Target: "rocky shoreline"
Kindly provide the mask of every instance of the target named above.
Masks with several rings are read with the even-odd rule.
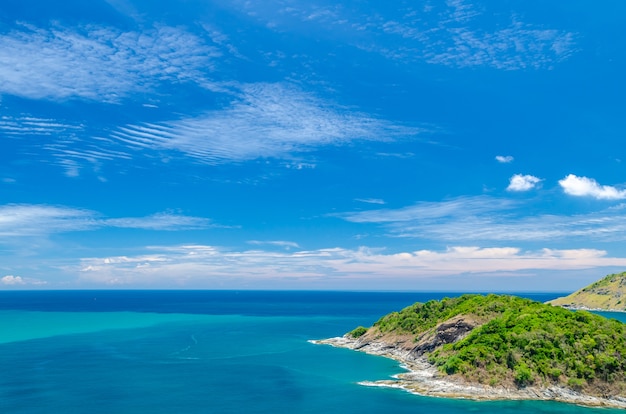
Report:
[[[566,309],[574,311],[578,310],[582,310],[592,312],[605,312],[622,313],[626,313],[626,310],[622,309],[615,309],[595,308],[591,308],[586,306],[580,305],[553,305],[556,306],[560,306]]]
[[[535,400],[556,401],[593,407],[626,408],[626,398],[601,398],[582,394],[567,388],[554,386],[546,387],[540,387],[530,386],[522,388],[506,388],[502,386],[491,386],[475,383],[469,383],[454,379],[439,372],[437,368],[428,362],[424,356],[415,357],[404,347],[382,341],[362,341],[347,336],[320,340],[314,340],[310,342],[355,350],[396,360],[402,364],[409,372],[399,374],[393,379],[370,382],[370,381],[361,382],[360,385],[399,388],[418,395],[478,400]]]

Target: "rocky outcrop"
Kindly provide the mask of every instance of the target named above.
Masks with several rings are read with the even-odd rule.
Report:
[[[456,317],[438,325],[432,332],[426,332],[416,339],[417,343],[411,351],[414,356],[418,357],[430,352],[442,345],[456,342],[464,337],[473,329],[478,325],[476,322],[464,317]]]
[[[384,354],[387,350],[391,354],[401,354],[405,358],[416,359],[430,352],[444,344],[453,343],[463,338],[473,329],[480,324],[467,317],[458,316],[439,324],[431,330],[417,337],[411,334],[383,333],[375,328],[371,328],[363,336],[356,338],[350,347],[356,350],[362,350],[367,351],[374,347],[377,354]]]

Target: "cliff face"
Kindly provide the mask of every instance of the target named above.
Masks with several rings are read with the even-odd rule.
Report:
[[[456,316],[444,322],[440,323],[433,329],[423,332],[416,336],[415,334],[393,330],[382,332],[378,327],[373,327],[369,329],[355,342],[354,349],[358,349],[369,346],[375,345],[380,352],[388,351],[391,353],[402,355],[407,358],[415,359],[426,355],[445,344],[449,344],[454,343],[463,338],[473,329],[477,326],[477,323],[470,318],[461,316]]]
[[[550,304],[575,309],[613,310],[622,311],[626,311],[626,272],[609,275],[567,296],[556,299],[549,302]]]
[[[420,356],[430,353],[436,349],[446,344],[452,344],[464,338],[471,331],[475,328],[478,324],[470,318],[465,316],[457,316],[437,325],[434,330],[425,333],[421,335],[415,340],[416,344],[411,351],[413,355]]]

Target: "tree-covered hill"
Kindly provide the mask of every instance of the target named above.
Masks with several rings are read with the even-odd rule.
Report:
[[[524,387],[529,385],[542,386],[558,385],[599,397],[626,396],[626,324],[584,311],[573,311],[514,296],[500,295],[464,295],[457,298],[417,303],[402,310],[384,316],[369,329],[359,327],[349,334],[363,342],[383,341],[400,343],[415,356],[423,356],[439,368],[442,374],[465,380],[494,386],[498,385]]]
[[[567,296],[550,301],[551,304],[578,309],[582,308],[626,311],[626,272],[611,274]]]

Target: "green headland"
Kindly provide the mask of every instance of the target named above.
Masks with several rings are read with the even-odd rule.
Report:
[[[374,385],[398,386],[421,394],[483,399],[550,399],[589,405],[606,405],[626,408],[626,324],[583,310],[572,310],[510,295],[482,295],[468,294],[459,297],[418,303],[384,316],[370,327],[359,327],[342,337],[319,342],[391,357],[406,363],[413,370],[396,381],[380,381]],[[612,275],[600,281],[598,286],[615,283],[616,276]]]
[[[549,302],[554,305],[562,306],[574,309],[586,309],[601,310],[626,311],[626,272],[609,275],[565,297],[559,298]]]
[[[523,298],[501,295],[464,295],[457,298],[417,303],[402,310],[384,316],[368,329],[359,326],[349,334],[353,337],[386,338],[413,336],[413,347],[411,351],[416,356],[423,355],[444,374],[491,386],[502,385],[522,387],[533,385],[543,386],[558,385],[588,394],[603,397],[626,394],[626,324],[584,311],[572,311]]]

